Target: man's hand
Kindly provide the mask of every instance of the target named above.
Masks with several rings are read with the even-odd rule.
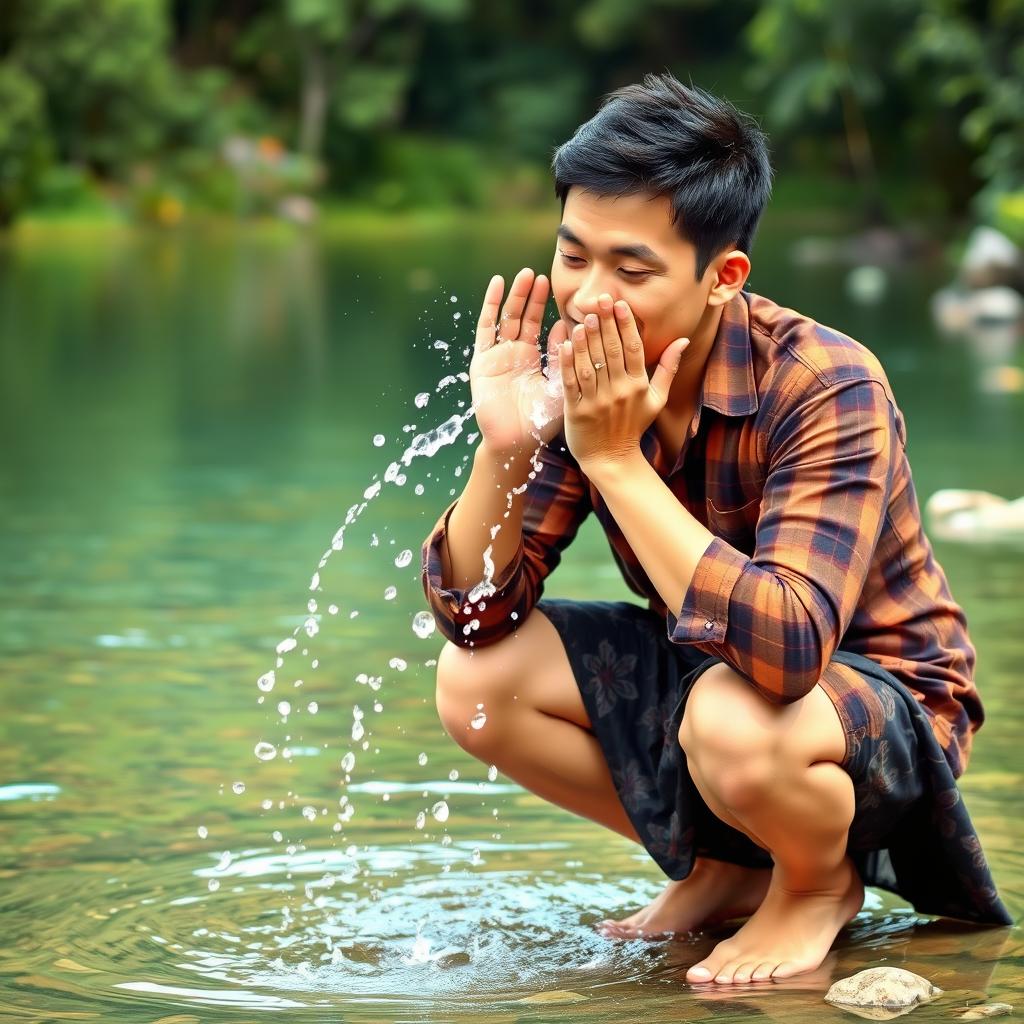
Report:
[[[487,288],[477,327],[475,347],[469,370],[473,405],[483,441],[496,455],[507,456],[531,453],[541,441],[549,441],[560,429],[562,422],[562,395],[554,355],[567,333],[561,319],[552,327],[548,337],[549,368],[547,376],[542,370],[538,344],[543,316],[549,293],[549,279],[524,267],[514,280],[499,320],[498,312],[504,289],[503,277],[493,276]]]
[[[640,438],[666,404],[670,387],[689,339],[678,339],[666,347],[651,377],[646,372],[643,343],[628,303],[621,301],[613,304],[610,294],[599,296],[600,314],[588,314],[584,324],[574,328],[572,339],[561,343],[559,350],[559,364],[563,386],[565,435],[570,450],[583,470],[629,459],[638,453]]]

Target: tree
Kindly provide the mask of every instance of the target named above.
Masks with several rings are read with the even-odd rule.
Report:
[[[15,64],[9,62],[0,66],[0,226],[7,226],[12,222],[17,213],[30,199],[35,185],[48,162],[52,147],[45,116],[43,95],[38,85]]]

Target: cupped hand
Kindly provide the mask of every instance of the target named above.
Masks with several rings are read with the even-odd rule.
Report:
[[[548,442],[562,426],[561,380],[557,367],[557,351],[567,335],[564,323],[559,319],[551,329],[547,338],[548,369],[542,369],[539,342],[543,317],[550,290],[548,279],[525,267],[516,275],[499,318],[499,309],[504,291],[504,279],[497,275],[489,281],[477,326],[475,346],[469,372],[473,407],[483,440],[494,453],[510,455],[533,451],[539,442]]]

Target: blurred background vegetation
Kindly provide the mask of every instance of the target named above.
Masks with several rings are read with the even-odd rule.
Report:
[[[35,219],[146,220],[171,225],[190,218],[272,214],[304,223],[349,206],[384,210],[519,208],[551,202],[547,166],[552,148],[590,116],[603,93],[663,68],[729,98],[758,117],[771,136],[781,203],[834,205],[840,193],[866,226],[910,221],[930,226],[983,221],[1024,240],[1024,0],[861,0],[844,5],[818,0],[606,0],[491,3],[469,0],[9,0],[0,6],[0,225]]]

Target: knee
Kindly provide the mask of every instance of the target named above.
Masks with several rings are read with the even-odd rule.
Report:
[[[504,708],[504,690],[501,678],[495,676],[503,661],[492,648],[468,650],[449,642],[445,644],[438,658],[436,677],[435,701],[441,723],[451,738],[469,753],[483,757],[494,747],[503,713],[507,714],[509,709]]]
[[[777,742],[770,726],[771,707],[739,674],[724,664],[716,664],[701,675],[689,693],[678,739],[689,763],[723,803],[731,808],[742,809],[758,801],[773,784],[776,768]]]

